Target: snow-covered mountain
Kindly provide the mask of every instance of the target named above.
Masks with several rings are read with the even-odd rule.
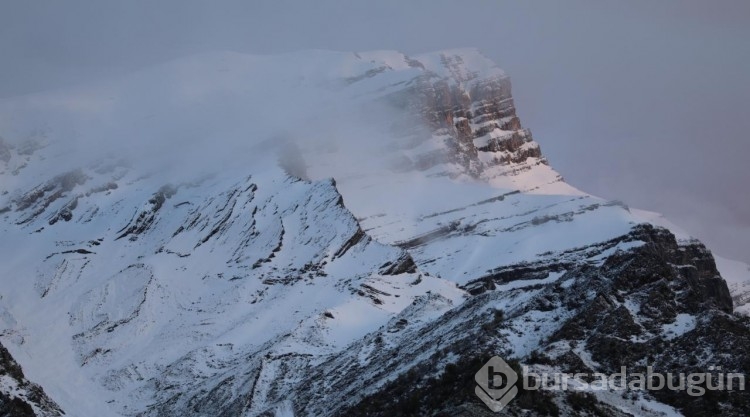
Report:
[[[23,372],[16,380],[0,375],[0,411],[14,397],[40,415],[66,415],[241,416],[490,415],[474,396],[471,380],[483,361],[496,354],[532,366],[584,372],[619,371],[619,365],[677,371],[722,366],[727,373],[750,371],[748,310],[750,305],[750,271],[746,265],[722,259],[659,216],[583,193],[562,181],[516,115],[507,75],[477,52],[468,48],[414,56],[388,51],[357,53],[311,51],[275,56],[254,56],[223,52],[185,58],[112,81],[0,101],[0,119],[0,341]],[[677,393],[623,394],[603,391],[585,406],[606,414],[660,415],[664,410],[696,416],[719,407],[728,415],[745,415],[750,401],[743,391],[718,399]],[[548,392],[523,394],[509,412],[580,414],[575,397]],[[21,393],[34,382],[45,392],[34,396]]]

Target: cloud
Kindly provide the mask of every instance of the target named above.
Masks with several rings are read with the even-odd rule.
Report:
[[[745,160],[750,151],[750,83],[746,82],[750,67],[750,3],[738,0],[707,3],[695,0],[654,2],[517,2],[424,0],[367,2],[235,1],[209,2],[193,0],[108,2],[74,0],[63,2],[3,2],[0,6],[0,98],[116,76],[174,58],[200,52],[226,49],[252,53],[274,53],[313,48],[344,50],[396,49],[409,53],[475,45],[507,71],[513,80],[516,103],[523,123],[532,130],[552,164],[573,184],[587,191],[665,213],[711,243],[717,252],[749,259],[750,236],[737,231],[747,230],[750,202],[746,196],[750,167]],[[76,105],[92,105],[84,100]]]

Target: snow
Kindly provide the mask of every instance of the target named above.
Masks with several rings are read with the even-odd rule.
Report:
[[[506,131],[496,128],[480,137],[474,139],[475,146],[480,147],[484,147],[490,144],[494,140],[503,139],[511,136],[513,132],[511,131]]]
[[[116,240],[117,230],[131,221],[133,210],[139,211],[159,182],[136,191],[135,184],[124,185],[111,195],[97,198],[99,213],[89,224],[63,222],[48,231],[71,242],[64,247],[77,249],[93,238],[103,238],[102,243],[89,248],[94,254],[57,254],[41,262],[40,281],[34,279],[40,259],[25,248],[36,247],[44,253],[60,253],[59,242],[43,240],[23,229],[9,227],[1,248],[11,262],[4,263],[3,301],[7,312],[6,326],[23,319],[16,327],[24,333],[24,344],[8,346],[32,379],[45,381],[45,387],[64,409],[76,415],[117,415],[109,403],[129,405],[128,392],[164,367],[207,345],[233,345],[238,352],[257,350],[269,340],[277,339],[277,350],[320,353],[342,348],[382,324],[424,291],[462,293],[453,286],[431,278],[382,308],[340,286],[344,279],[365,280],[384,262],[399,256],[399,250],[366,241],[352,247],[345,255],[334,259],[334,253],[357,228],[357,223],[345,209],[337,204],[338,194],[330,183],[289,182],[280,171],[267,170],[251,177],[259,186],[255,192],[245,191],[247,183],[219,180],[180,191],[161,208],[169,215],[159,215],[152,228],[132,241],[127,238]],[[311,262],[318,262],[327,257],[326,276],[310,277],[291,285],[263,285],[263,276],[283,276],[285,270],[294,271]],[[329,331],[320,333],[321,340],[307,338],[299,323],[328,309],[335,313]],[[250,217],[258,231],[254,245],[244,253],[246,260],[233,267],[230,257],[242,245]],[[270,262],[254,269],[248,267],[260,257],[270,254],[282,235],[279,220],[283,226],[282,248]],[[225,218],[220,207],[234,207],[225,227],[207,241],[207,233]],[[189,224],[194,215],[207,226],[203,232],[189,228],[169,239],[181,225]],[[221,361],[228,352],[218,347],[208,357]],[[97,393],[84,399],[76,399],[81,391]],[[143,376],[136,380],[126,375],[133,369]],[[195,204],[174,207],[175,203],[187,199]],[[74,342],[49,345],[49,339]],[[417,278],[412,275],[398,278],[410,282]],[[118,370],[122,376],[113,376],[109,370]]]
[[[626,399],[622,398],[622,391],[593,391],[599,400],[612,405],[625,413],[636,416],[651,417],[683,417],[683,414],[673,407],[648,398],[643,393],[639,393],[635,399]]]
[[[506,75],[496,64],[484,56],[475,48],[458,48],[438,52],[418,55],[414,57],[424,65],[427,70],[432,72],[441,77],[456,76],[460,79],[466,80],[478,78],[479,79],[484,79],[496,77],[505,77]],[[455,66],[449,65],[445,65],[445,62],[460,64]]]
[[[742,262],[730,260],[719,256],[713,256],[716,261],[717,268],[722,276],[726,281],[734,300],[735,312],[745,315],[750,315],[750,266]]]
[[[679,337],[692,330],[696,327],[696,318],[692,315],[684,313],[679,313],[673,322],[662,326],[662,330],[668,340],[670,340]]]
[[[652,411],[657,413],[666,417],[683,417],[683,414],[681,413],[673,407],[656,401],[641,397],[639,401],[643,411]]]
[[[15,153],[0,175],[0,208],[11,207],[32,189],[43,190],[53,177],[80,167],[86,179],[55,201],[38,200],[33,209],[0,213],[0,277],[0,339],[22,366],[30,380],[42,383],[47,393],[70,415],[128,415],[141,413],[146,405],[168,400],[169,391],[154,391],[151,383],[197,393],[236,369],[260,375],[252,412],[271,406],[277,417],[293,416],[291,403],[272,404],[271,381],[289,377],[278,357],[289,354],[318,364],[363,343],[351,360],[368,364],[376,347],[363,341],[380,331],[387,343],[401,343],[467,300],[463,286],[507,265],[528,263],[624,235],[637,223],[650,222],[680,232],[658,215],[616,205],[571,187],[541,157],[514,164],[491,164],[500,154],[480,152],[478,162],[486,165],[477,179],[469,176],[461,166],[443,162],[423,171],[386,170],[394,153],[410,158],[445,149],[445,135],[434,131],[409,146],[396,146],[402,138],[391,127],[404,116],[386,104],[420,77],[446,77],[468,87],[507,76],[474,49],[460,49],[410,57],[395,51],[358,52],[304,51],[270,57],[218,52],[183,58],[118,79],[56,91],[0,100],[0,136],[17,141],[40,140],[46,146],[28,157]],[[501,332],[519,356],[529,353],[556,329],[549,312],[530,311]],[[534,286],[559,282],[564,272],[498,285],[496,309],[518,310],[540,291]],[[297,143],[308,158],[305,180],[293,178],[278,166],[276,152],[287,142]],[[716,257],[719,269],[741,301],[750,291],[748,266]],[[407,251],[418,271],[384,276],[382,266],[403,259]],[[663,329],[676,337],[695,327],[695,317],[682,315]],[[71,221],[48,222],[78,196]],[[592,262],[642,243],[627,241],[591,258]],[[167,183],[176,189],[156,211],[155,195]],[[508,133],[496,130],[474,142],[478,146]],[[404,330],[389,332],[401,319],[407,320]],[[133,226],[144,226],[143,232],[122,235]],[[412,364],[429,357],[426,351],[412,358]],[[368,235],[350,244],[362,228]],[[3,389],[13,390],[6,379],[0,379]],[[578,352],[586,363],[592,363],[584,350]]]
[[[289,401],[276,408],[275,417],[295,417],[293,410],[293,408]]]
[[[553,272],[548,275],[548,277],[542,279],[536,280],[519,280],[513,281],[507,284],[500,285],[496,287],[496,291],[506,291],[508,290],[522,288],[535,285],[549,284],[550,283],[555,282],[565,273],[561,272]]]
[[[640,209],[632,208],[630,210],[633,214],[647,222],[657,226],[663,227],[670,230],[678,240],[689,240],[694,239],[690,233],[676,225],[659,213]]]

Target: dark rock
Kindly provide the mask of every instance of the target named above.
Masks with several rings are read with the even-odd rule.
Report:
[[[157,214],[163,206],[165,201],[173,196],[178,191],[175,186],[168,184],[160,188],[148,201],[151,206],[141,212],[127,225],[118,231],[118,236],[115,241],[130,235],[130,240],[135,240],[137,236],[148,230],[157,218]]]

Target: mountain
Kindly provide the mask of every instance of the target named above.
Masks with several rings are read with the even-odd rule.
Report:
[[[0,101],[0,277],[0,341],[7,350],[1,366],[18,370],[0,384],[0,412],[13,416],[15,406],[38,415],[113,416],[299,416],[493,415],[474,394],[474,374],[494,354],[535,371],[610,373],[621,369],[696,372],[719,366],[726,374],[750,371],[748,301],[750,274],[748,266],[714,257],[706,247],[659,216],[587,194],[565,183],[517,117],[508,76],[475,50],[465,49],[410,56],[391,51],[359,53],[308,51],[268,57],[219,52],[179,59],[120,79]],[[683,391],[569,393],[525,390],[505,411],[515,415],[705,415],[718,412],[741,416],[750,411],[750,395],[740,390],[695,397]]]

